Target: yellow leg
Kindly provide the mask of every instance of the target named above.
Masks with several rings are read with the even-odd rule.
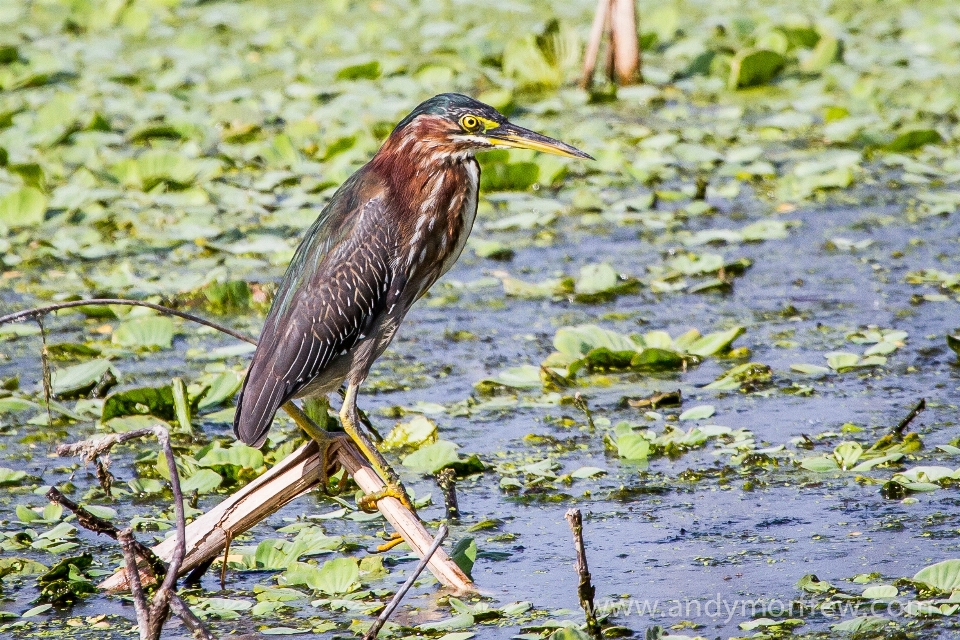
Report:
[[[284,405],[284,409],[301,429],[312,439],[317,442],[320,452],[321,465],[320,478],[323,491],[328,495],[335,495],[341,492],[339,488],[331,491],[329,484],[329,478],[339,470],[339,464],[337,464],[336,459],[329,456],[330,447],[339,439],[345,437],[344,435],[331,433],[320,427],[303,412],[294,402],[290,401]]]
[[[414,506],[400,480],[387,461],[359,426],[356,402],[357,384],[350,383],[343,401],[343,405],[340,413],[341,423],[344,429],[350,436],[375,470],[381,477],[386,485],[385,489],[379,492],[365,496],[360,505],[362,509],[367,510],[371,507],[375,509],[377,501],[384,497],[393,497],[399,499],[410,511],[415,511]]]

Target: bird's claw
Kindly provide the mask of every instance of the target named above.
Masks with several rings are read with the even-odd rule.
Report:
[[[378,510],[377,504],[381,499],[389,497],[395,498],[403,504],[409,510],[415,512],[415,508],[406,491],[402,484],[398,482],[388,482],[383,489],[374,493],[364,495],[358,499],[358,505],[361,510],[367,513],[372,513]]]

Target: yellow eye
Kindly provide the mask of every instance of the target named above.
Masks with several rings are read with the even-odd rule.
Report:
[[[480,122],[476,116],[470,115],[464,115],[460,120],[460,124],[463,129],[468,132],[473,132],[477,130],[480,126]]]

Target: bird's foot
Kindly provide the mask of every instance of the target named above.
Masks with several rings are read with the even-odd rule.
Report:
[[[400,501],[406,508],[415,513],[415,508],[400,480],[388,481],[383,489],[374,493],[364,495],[358,499],[358,505],[361,510],[368,513],[376,512],[378,508],[377,503],[384,498],[391,497]]]
[[[336,450],[343,443],[352,443],[352,439],[345,433],[328,433],[321,439],[317,440],[320,450],[319,454],[320,460],[319,470],[320,482],[320,487],[324,494],[331,497],[340,495],[343,491],[349,476],[345,471],[338,479],[336,475],[345,470],[339,461]],[[331,485],[331,479],[336,479],[335,483]]]

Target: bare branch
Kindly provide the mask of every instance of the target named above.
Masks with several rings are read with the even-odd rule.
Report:
[[[189,629],[196,640],[216,640],[215,636],[207,629],[201,621],[176,593],[171,594],[170,606],[175,615],[179,617],[187,628]]]
[[[51,487],[45,495],[49,500],[66,508],[75,514],[80,525],[85,528],[98,534],[102,534],[119,541],[120,530],[112,523],[91,513],[86,509],[65,496],[55,487]],[[133,538],[133,548],[137,555],[146,561],[155,576],[166,576],[167,566],[152,550]]]
[[[135,541],[131,528],[127,528],[119,532],[118,536],[125,562],[126,569],[129,575],[133,576],[129,584],[134,603],[139,632],[141,640],[150,640],[150,615],[140,578],[134,546]]]
[[[19,322],[31,318],[40,318],[50,313],[64,309],[95,305],[109,305],[136,306],[148,308],[164,314],[176,316],[193,322],[207,326],[245,342],[252,344],[258,343],[255,339],[242,333],[196,315],[173,309],[169,307],[142,301],[124,299],[99,298],[66,302],[21,311],[11,314],[0,316],[0,325],[8,323]]]
[[[87,463],[105,454],[115,445],[149,435],[156,437],[163,451],[173,494],[176,530],[170,564],[165,573],[155,572],[155,576],[163,574],[163,582],[155,594],[151,606],[147,607],[137,561],[138,555],[148,559],[157,557],[149,550],[140,551],[142,546],[137,542],[129,528],[117,533],[124,556],[128,581],[134,600],[141,640],[156,640],[160,635],[164,623],[169,613],[175,587],[186,553],[186,528],[183,498],[176,461],[171,445],[168,431],[161,424],[151,427],[61,446],[56,450],[59,456],[80,455]],[[51,489],[47,496],[63,504],[70,503],[84,527],[90,524],[95,531],[109,534],[116,529],[108,523],[83,510],[84,518],[80,515],[81,508],[68,500],[57,489]]]

